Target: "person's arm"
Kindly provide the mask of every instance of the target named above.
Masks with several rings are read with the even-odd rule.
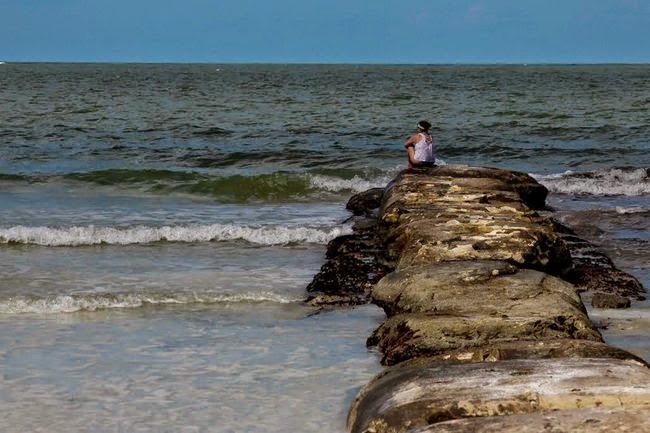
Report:
[[[415,146],[408,146],[406,149],[406,157],[409,159],[408,168],[412,168],[417,166],[419,162],[415,160]]]
[[[414,135],[405,142],[404,146],[407,152],[407,157],[408,161],[407,168],[412,168],[418,165],[418,161],[415,160],[415,145],[417,142],[419,137],[416,135]]]
[[[415,146],[419,139],[419,137],[417,134],[412,136],[405,142],[404,147],[406,148]]]

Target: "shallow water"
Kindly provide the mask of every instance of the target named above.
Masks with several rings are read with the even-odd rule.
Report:
[[[384,314],[375,307],[368,306],[352,310],[341,310],[310,316],[310,310],[296,304],[280,305],[273,303],[240,303],[230,305],[135,309],[54,315],[48,317],[28,315],[0,319],[0,356],[3,368],[0,391],[4,412],[0,425],[2,432],[59,432],[82,431],[109,432],[197,432],[210,431],[233,432],[343,431],[345,411],[360,386],[379,371],[378,358],[368,352],[362,343]]]
[[[0,402],[6,410],[0,430],[12,432],[35,431],[219,431],[340,431],[350,398],[379,368],[377,354],[367,351],[363,342],[383,316],[374,306],[316,314],[300,305],[307,283],[323,263],[326,241],[350,230],[344,205],[350,194],[386,184],[405,164],[402,144],[420,118],[432,119],[439,158],[444,162],[506,167],[531,173],[551,190],[550,204],[557,209],[556,216],[605,249],[619,266],[650,285],[650,224],[650,66],[377,66],[4,64],[0,71]],[[593,312],[607,340],[647,358],[650,345],[647,303],[636,303],[631,310]]]
[[[550,202],[557,210],[557,217],[563,222],[576,229],[578,234],[594,243],[611,257],[617,267],[635,276],[647,290],[650,285],[650,223],[650,201],[647,196],[615,197],[590,196],[576,197],[552,195]],[[592,309],[589,302],[584,303],[588,309],[589,315],[601,332],[606,342],[614,346],[623,348],[650,362],[650,300],[632,302],[632,308],[623,310],[601,309]]]
[[[648,343],[648,332],[650,329],[650,301],[647,300],[636,303],[633,308],[622,310],[617,310],[607,309],[599,310],[589,309],[589,315],[599,328],[602,335],[606,342],[614,346],[622,348],[650,362],[650,346]],[[648,287],[646,278],[644,287]]]

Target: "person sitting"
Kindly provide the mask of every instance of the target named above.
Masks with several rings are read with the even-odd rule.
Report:
[[[427,120],[421,120],[416,124],[417,133],[409,138],[404,145],[407,151],[408,162],[407,167],[409,169],[416,167],[430,167],[435,166],[435,146],[432,137],[429,132],[431,125]]]

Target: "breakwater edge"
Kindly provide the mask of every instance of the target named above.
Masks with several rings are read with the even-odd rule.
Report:
[[[588,316],[579,293],[595,307],[624,308],[646,296],[639,280],[615,267],[605,254],[554,218],[546,204],[547,189],[526,174],[506,170],[464,166],[443,166],[402,172],[384,189],[374,189],[351,198],[348,207],[356,216],[353,233],[332,240],[328,247],[328,261],[308,287],[310,305],[358,304],[370,301],[383,308],[388,318],[368,338],[368,346],[377,346],[387,368],[360,390],[349,411],[347,429],[353,433],[517,431],[538,431],[549,426],[564,431],[615,431],[622,426],[637,431],[650,430],[650,371],[644,359],[606,344]]]

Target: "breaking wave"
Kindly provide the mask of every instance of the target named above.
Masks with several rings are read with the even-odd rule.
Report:
[[[43,175],[26,176],[0,173],[0,181],[25,182],[37,182],[55,181],[59,179],[134,190],[157,194],[187,194],[208,197],[224,203],[271,202],[279,202],[295,200],[302,200],[321,197],[323,193],[355,193],[386,184],[394,173],[384,173],[373,170],[367,172],[347,170],[316,170],[312,172],[280,172],[251,175],[234,175],[220,176],[194,172],[148,169],[139,170],[127,169],[107,169],[88,172],[70,173],[60,176],[52,175],[48,177]]]
[[[302,227],[268,226],[257,227],[228,224],[212,224],[208,225],[167,226],[158,227],[138,226],[130,228],[96,227],[92,225],[62,228],[18,226],[0,229],[0,243],[32,244],[46,246],[76,246],[106,244],[115,245],[144,244],[159,242],[197,242],[242,240],[253,244],[270,245],[282,245],[298,243],[309,243],[324,244],[336,237],[351,232],[350,226],[343,226],[326,229]]]
[[[613,168],[599,171],[580,173],[574,173],[570,171],[561,174],[543,175],[532,175],[552,192],[563,194],[584,195],[613,196],[617,195],[636,196],[650,194],[650,181],[649,168]]]
[[[146,306],[167,305],[240,303],[259,303],[263,302],[282,303],[289,303],[301,301],[301,299],[293,298],[270,292],[228,293],[210,293],[182,292],[175,293],[153,292],[144,292],[140,293],[84,293],[46,296],[17,296],[0,300],[0,314],[15,314],[28,313],[45,314],[68,313],[84,311],[88,312],[111,309],[137,308]]]
[[[317,189],[333,192],[345,191],[362,192],[372,188],[385,186],[392,179],[388,176],[372,180],[368,180],[355,176],[350,179],[344,179],[318,175],[310,175],[310,182],[311,186]]]

